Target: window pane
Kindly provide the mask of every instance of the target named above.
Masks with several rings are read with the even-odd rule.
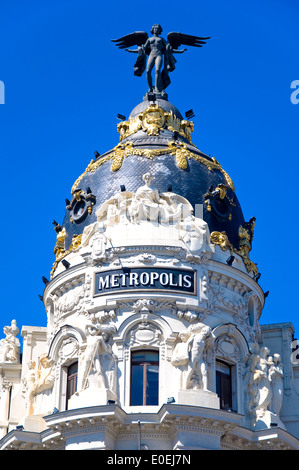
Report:
[[[131,392],[131,404],[132,406],[143,405],[143,366],[141,365],[132,365],[132,371]]]
[[[136,351],[132,353],[132,363],[151,362],[158,362],[159,353],[155,351]]]
[[[219,361],[216,361],[216,392],[219,397],[220,403],[220,409],[232,409],[232,397],[231,374],[231,368],[229,365]]]
[[[231,381],[229,376],[222,374],[221,389],[221,408],[224,409],[231,409],[232,407],[232,402],[231,385]]]
[[[76,362],[74,363],[70,366],[68,368],[68,376],[72,375],[73,374],[78,372],[78,363]]]
[[[228,375],[230,375],[230,367],[229,365],[219,361],[216,361],[216,370]]]
[[[146,405],[158,405],[159,373],[159,355],[158,351],[144,350],[133,352],[131,358],[131,406]]]
[[[149,405],[158,405],[158,378],[159,368],[160,367],[151,365],[147,367],[147,379],[146,400],[146,404]]]
[[[78,366],[78,362],[72,364],[72,365],[68,367],[67,378],[67,399],[69,399],[77,390],[77,384]]]

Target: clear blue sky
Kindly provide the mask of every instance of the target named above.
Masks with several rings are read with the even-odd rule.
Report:
[[[190,49],[180,56],[168,90],[169,100],[183,112],[191,108],[195,111],[193,141],[202,151],[215,157],[232,178],[246,219],[257,218],[251,257],[262,273],[260,283],[264,291],[270,291],[260,323],[293,322],[299,337],[297,294],[298,270],[298,151],[299,105],[291,104],[291,82],[299,79],[298,56],[299,32],[299,4],[297,0],[198,0],[162,2],[73,0],[37,1],[0,0],[0,79],[5,85],[5,105],[0,105],[1,209],[1,259],[0,282],[1,296],[0,339],[3,335],[3,327],[15,318],[20,329],[24,325],[46,326],[46,312],[38,297],[43,291],[42,275],[48,277],[54,260],[53,250],[56,238],[52,223],[53,219],[62,223],[65,209],[65,198],[69,198],[72,185],[90,161],[95,150],[102,153],[119,143],[116,114],[128,115],[133,107],[140,102],[147,89],[145,77],[139,78],[133,75],[134,56],[118,49],[109,40],[137,30],[149,31],[153,23],[161,23],[164,37],[170,30],[213,37],[203,49]]]

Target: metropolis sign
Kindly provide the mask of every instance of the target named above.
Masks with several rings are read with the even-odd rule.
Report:
[[[194,270],[186,269],[149,268],[148,268],[141,267],[139,268],[126,268],[95,273],[95,295],[102,295],[131,290],[138,291],[143,291],[147,290],[156,291],[166,291],[196,295],[196,273]]]

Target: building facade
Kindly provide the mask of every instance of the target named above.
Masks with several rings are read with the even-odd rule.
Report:
[[[258,267],[250,258],[255,222],[255,218],[245,219],[231,179],[219,162],[200,151],[192,142],[193,122],[185,119],[164,93],[149,93],[118,126],[120,141],[115,147],[91,161],[84,172],[74,183],[62,223],[54,223],[57,239],[54,251],[56,258],[42,295],[47,317],[47,328],[22,326],[23,353],[20,357],[19,329],[14,320],[5,329],[0,345],[0,449],[98,450],[299,449],[299,369],[296,353],[292,348],[294,331],[291,323],[261,325],[260,320],[266,296],[260,285]]]

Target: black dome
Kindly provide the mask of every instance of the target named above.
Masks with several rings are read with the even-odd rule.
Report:
[[[244,224],[244,217],[235,193],[232,181],[216,160],[204,154],[193,145],[186,129],[194,124],[183,120],[181,113],[167,99],[158,99],[151,103],[146,97],[131,113],[129,119],[119,124],[119,131],[121,135],[121,141],[115,148],[96,158],[74,184],[72,191],[73,200],[68,204],[63,224],[66,232],[65,249],[69,248],[73,236],[82,234],[85,227],[96,221],[96,210],[108,199],[120,191],[123,185],[127,191],[135,192],[143,184],[142,176],[149,171],[155,178],[153,184],[160,192],[171,191],[188,199],[197,212],[197,204],[203,204],[203,218],[208,224],[210,231],[225,231],[232,246],[238,250],[239,242],[238,232],[240,225]],[[82,198],[75,196],[81,193]],[[151,117],[146,121],[147,116]]]
[[[155,103],[166,111],[171,112],[175,115],[180,119],[182,120],[183,118],[179,110],[171,103],[166,99],[160,98],[156,98],[154,102]],[[129,118],[131,118],[135,117],[140,113],[146,110],[149,104],[148,96],[145,96],[145,97],[142,102],[137,105],[131,112]]]

